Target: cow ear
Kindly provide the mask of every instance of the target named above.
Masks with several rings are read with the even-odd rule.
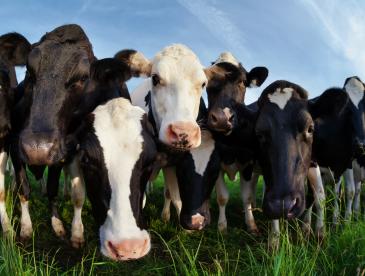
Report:
[[[0,55],[6,58],[9,63],[14,66],[23,66],[26,64],[28,55],[31,50],[31,45],[26,38],[21,35],[17,33],[10,33],[0,36]]]
[[[205,74],[208,80],[208,85],[209,83],[209,82],[218,81],[225,79],[226,75],[226,74],[225,70],[221,67],[216,65],[213,65],[204,69]]]
[[[116,55],[115,53],[115,58],[127,64],[130,68],[133,77],[150,77],[151,75],[152,63],[141,53],[134,50],[128,49],[120,51]]]
[[[129,66],[125,63],[121,61],[114,58],[107,58],[99,60],[93,62],[90,67],[90,74],[92,79],[98,82],[105,83],[112,81],[118,81],[125,82],[131,78],[131,72]]]
[[[248,73],[247,74],[247,82],[246,86],[251,87],[260,87],[264,81],[265,81],[268,76],[269,71],[268,70],[266,67],[255,67]]]

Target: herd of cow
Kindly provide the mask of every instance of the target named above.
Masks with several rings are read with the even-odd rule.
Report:
[[[365,163],[365,119],[364,84],[357,76],[346,79],[343,88],[330,88],[314,99],[308,99],[308,92],[297,84],[282,80],[276,81],[265,88],[257,101],[249,106],[244,104],[246,88],[261,86],[268,76],[268,68],[256,67],[248,71],[228,52],[222,53],[210,67],[203,67],[195,54],[187,46],[176,44],[166,47],[149,60],[136,50],[122,50],[113,57],[99,60],[93,54],[92,45],[79,25],[64,25],[44,35],[39,42],[31,44],[19,33],[11,33],[0,36],[0,214],[2,229],[5,234],[13,231],[5,206],[5,171],[9,154],[15,171],[16,188],[21,206],[20,238],[27,241],[32,235],[32,224],[29,212],[30,186],[26,171],[31,171],[38,180],[43,177],[44,169],[48,167],[47,190],[52,226],[57,236],[64,237],[66,233],[57,210],[57,198],[60,174],[63,169],[71,179],[71,197],[74,207],[71,235],[72,245],[77,248],[84,243],[83,226],[81,213],[86,193],[91,203],[93,214],[98,225],[101,251],[106,256],[115,260],[125,260],[141,258],[149,252],[151,244],[143,214],[146,186],[162,169],[165,182],[165,202],[162,214],[164,220],[169,221],[171,201],[177,210],[182,228],[193,230],[201,230],[210,223],[209,200],[215,186],[219,208],[218,228],[222,231],[227,227],[225,209],[229,196],[224,180],[225,173],[232,180],[239,174],[247,230],[254,234],[258,232],[252,210],[256,203],[256,185],[259,175],[263,175],[265,186],[262,210],[272,222],[272,237],[278,236],[279,228],[278,219],[302,218],[304,231],[311,232],[311,211],[314,204],[316,213],[315,234],[322,239],[324,232],[324,208],[325,196],[320,167],[327,168],[338,195],[341,176],[345,175],[347,197],[346,218],[351,218],[352,209],[360,213],[361,168]],[[131,77],[147,77],[130,96],[126,84]],[[15,66],[26,65],[26,75],[21,84],[17,83]],[[339,208],[336,200],[333,222],[338,222]],[[208,96],[207,108],[201,96],[205,89]]]

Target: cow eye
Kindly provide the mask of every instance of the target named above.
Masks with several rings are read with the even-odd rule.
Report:
[[[154,74],[153,76],[152,74],[152,82],[153,86],[157,86],[160,82],[160,80],[159,76]]]
[[[202,84],[202,88],[205,88],[206,84],[206,82],[203,82]]]
[[[314,126],[312,125],[311,124],[308,128],[307,132],[310,134],[313,134],[314,130]]]

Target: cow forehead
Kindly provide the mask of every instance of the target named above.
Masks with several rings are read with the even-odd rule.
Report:
[[[193,82],[204,81],[206,78],[203,68],[198,58],[190,49],[183,45],[179,44],[174,44],[174,45],[167,47],[157,54],[153,60],[152,65],[152,74],[157,74],[163,79],[168,82],[169,80],[182,79],[188,80]]]
[[[348,94],[350,99],[357,108],[359,103],[363,97],[364,93],[364,86],[362,82],[358,79],[354,77],[352,78],[350,78],[345,85],[345,90]]]
[[[281,89],[282,88],[277,88],[274,93],[270,94],[268,94],[268,98],[270,102],[276,104],[279,108],[283,110],[288,102],[291,98],[293,94],[294,89],[290,87],[288,87]]]
[[[239,64],[238,60],[234,57],[232,53],[228,52],[225,52],[221,53],[217,60],[213,63],[216,64],[224,62],[227,62],[232,64],[238,67],[239,65]]]

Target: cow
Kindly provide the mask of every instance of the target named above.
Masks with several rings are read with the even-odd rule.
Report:
[[[224,181],[224,172],[228,175],[231,180],[235,179],[237,172],[240,172],[241,194],[244,205],[246,226],[248,226],[248,231],[252,233],[258,233],[258,229],[253,219],[252,210],[254,204],[253,195],[255,188],[251,184],[247,179],[252,179],[247,174],[253,166],[252,161],[254,152],[253,150],[255,142],[254,129],[255,113],[257,110],[257,105],[241,107],[244,103],[246,88],[253,87],[258,87],[262,85],[268,76],[268,69],[265,67],[255,67],[248,72],[236,58],[229,52],[223,52],[209,69],[215,73],[213,78],[209,81],[207,86],[208,102],[208,128],[213,131],[214,137],[221,145],[222,170],[219,175],[216,185],[217,196],[217,200],[219,207],[219,213],[218,230],[225,231],[227,227],[227,222],[225,212],[225,207],[229,198],[229,194]]]
[[[74,205],[74,215],[72,226],[71,242],[74,247],[80,247],[84,242],[81,212],[85,194],[79,164],[77,158],[73,158],[74,145],[69,136],[80,123],[74,112],[80,103],[86,82],[89,77],[90,63],[95,60],[91,44],[82,28],[77,25],[65,25],[57,28],[43,36],[38,43],[33,44],[27,59],[27,70],[23,85],[24,95],[15,108],[17,126],[15,130],[14,138],[11,143],[11,155],[15,171],[17,185],[21,187],[19,191],[21,204],[21,226],[20,237],[25,240],[30,238],[32,233],[32,225],[28,208],[30,188],[26,175],[25,166],[28,165],[30,169],[41,176],[45,166],[49,166],[47,189],[49,204],[52,214],[51,222],[57,236],[65,237],[65,230],[58,214],[56,198],[58,189],[59,177],[62,167],[67,166],[72,179],[72,201]]]
[[[140,108],[132,105],[124,84],[131,76],[128,66],[115,59],[105,59],[92,63],[91,68],[91,76],[86,86],[85,99],[77,112],[81,115],[101,101],[97,98],[110,94],[104,104],[100,105],[90,114],[83,116],[83,122],[74,134],[79,144],[79,149],[78,153],[88,196],[92,206],[92,211],[99,230],[100,245],[102,254],[114,260],[122,261],[140,258],[147,254],[151,247],[150,237],[147,231],[142,212],[142,206],[144,191],[148,180],[154,169],[154,164],[157,154],[153,129],[148,120],[147,114]]]
[[[18,98],[16,91],[17,81],[15,71],[15,66],[24,66],[26,63],[26,59],[31,47],[31,45],[25,37],[17,33],[9,33],[0,36],[0,219],[3,231],[6,234],[12,233],[13,231],[9,218],[6,211],[5,196],[5,172],[9,150],[9,137],[12,126],[11,121],[11,113]]]
[[[215,166],[215,148],[207,130],[202,144],[201,128],[203,117],[199,117],[199,113],[205,106],[201,99],[202,92],[213,73],[208,68],[204,68],[194,53],[184,45],[175,44],[162,49],[150,62],[142,54],[134,51],[122,51],[116,54],[115,58],[122,60],[131,65],[135,76],[144,75],[150,77],[139,86],[131,95],[133,103],[138,105],[148,111],[150,120],[154,127],[159,143],[159,149],[166,153],[168,162],[163,169],[165,180],[165,204],[162,214],[163,220],[169,220],[170,214],[170,202],[176,207],[179,217],[182,207],[184,214],[181,218],[181,223],[185,228],[194,229],[202,229],[210,220],[203,215],[209,216],[206,205],[202,206],[208,196],[208,190],[204,191],[205,187],[201,181],[211,181],[210,177],[205,176],[204,171],[210,172],[211,166]],[[179,186],[189,185],[184,187],[188,193],[188,189],[202,189],[197,195],[196,202],[190,202],[182,203],[179,192]],[[195,165],[197,153],[207,155]],[[188,173],[195,185],[186,181]],[[180,175],[179,184],[176,176],[176,172]],[[188,197],[183,196],[185,201]]]

